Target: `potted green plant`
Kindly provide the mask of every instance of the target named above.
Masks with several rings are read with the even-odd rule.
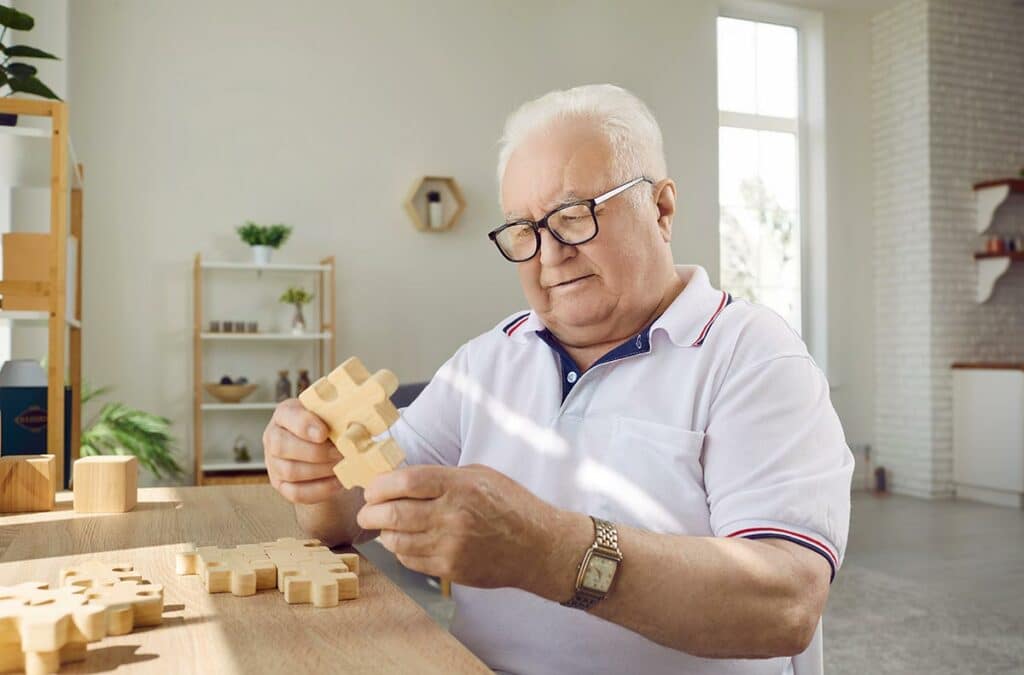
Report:
[[[7,45],[2,42],[8,30],[29,31],[34,27],[34,19],[29,15],[9,7],[0,5],[0,24],[3,28],[0,32],[0,52],[4,56],[0,66],[0,88],[6,86],[8,90],[3,97],[18,93],[30,94],[53,100],[62,100],[52,90],[36,77],[37,68],[19,59],[30,58],[59,60],[59,58],[42,50],[24,45]],[[17,115],[12,113],[0,113],[0,126],[14,126],[17,121]]]
[[[302,334],[305,330],[305,322],[302,310],[302,306],[309,303],[315,296],[301,287],[289,287],[280,298],[280,302],[293,305],[295,309],[295,313],[292,324],[292,334]]]
[[[292,227],[282,224],[260,225],[250,220],[236,229],[241,239],[252,248],[253,256],[253,262],[259,265],[269,264],[272,250],[276,249],[285,243],[291,234]]]
[[[174,440],[170,432],[170,421],[166,418],[136,409],[119,402],[109,402],[83,427],[81,435],[80,456],[111,454],[120,455],[134,455],[142,466],[160,479],[165,473],[173,478],[184,473],[173,452]],[[95,389],[86,388],[82,395],[82,404],[110,391],[109,387]]]

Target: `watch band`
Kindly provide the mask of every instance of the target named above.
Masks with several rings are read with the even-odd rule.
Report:
[[[600,593],[592,591],[582,586],[585,569],[595,552],[599,552],[606,557],[614,558],[621,563],[623,557],[618,545],[617,529],[611,522],[590,516],[595,528],[595,538],[594,542],[584,555],[577,572],[576,588],[573,597],[559,604],[569,608],[587,610],[605,597],[607,593]]]

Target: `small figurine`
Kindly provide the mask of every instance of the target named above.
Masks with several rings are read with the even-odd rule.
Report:
[[[234,457],[236,462],[247,462],[251,461],[251,457],[249,451],[247,443],[243,437],[240,434],[236,439],[233,448]]]

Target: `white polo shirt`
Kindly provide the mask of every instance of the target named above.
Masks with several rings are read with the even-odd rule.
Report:
[[[722,537],[783,538],[823,555],[835,573],[841,563],[847,539],[853,459],[830,401],[827,381],[798,336],[775,312],[712,288],[705,270],[698,266],[676,266],[686,286],[669,308],[649,327],[607,354],[583,375],[533,312],[520,312],[460,348],[391,429],[411,464],[486,465],[504,473],[553,505],[658,533]],[[623,627],[516,589],[480,589],[454,585],[456,613],[451,632],[489,666],[502,673],[627,673],[775,674],[791,672],[791,659],[739,660],[704,659],[661,646]]]

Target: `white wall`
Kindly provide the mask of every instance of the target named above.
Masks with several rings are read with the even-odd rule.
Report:
[[[1024,146],[1020,126],[1024,99],[1024,9],[1013,4],[976,0],[910,0],[877,17],[874,25],[876,126],[877,300],[877,332],[877,459],[890,470],[893,490],[928,497],[952,495],[952,379],[950,367],[954,361],[1019,361],[1024,359],[1024,272],[1016,266],[997,286],[991,300],[980,305],[975,302],[977,270],[971,253],[981,249],[981,240],[974,232],[975,198],[970,186],[978,181],[1011,175],[1024,164]],[[993,232],[1005,235],[1024,231],[1024,205],[1015,200],[1000,209]]]
[[[483,234],[500,219],[494,177],[496,140],[505,117],[519,102],[554,88],[601,80],[623,84],[648,101],[664,128],[670,171],[681,188],[674,246],[677,261],[703,263],[717,280],[717,118],[714,1],[650,1],[642,5],[606,2],[431,3],[429,13],[418,3],[297,3],[241,2],[110,2],[78,0],[70,5],[71,131],[86,167],[84,377],[95,384],[115,384],[117,398],[171,417],[187,451],[191,424],[191,261],[195,251],[220,260],[247,257],[232,228],[246,218],[292,223],[297,233],[277,258],[304,262],[330,253],[338,257],[338,355],[359,354],[371,368],[390,367],[405,381],[424,380],[458,345],[524,305],[512,268],[500,260]],[[827,44],[831,285],[830,349],[835,403],[852,444],[872,440],[872,305],[868,269],[871,176],[868,23],[866,11],[827,10],[825,17]],[[400,204],[413,179],[422,174],[452,174],[460,181],[470,205],[455,231],[441,235],[418,234],[407,221]],[[279,353],[259,359],[243,373],[270,389],[277,368],[298,365],[299,353]],[[245,359],[213,348],[206,379],[240,371]],[[257,416],[239,426],[256,446],[261,422]],[[223,445],[231,442],[235,427],[211,431]]]

